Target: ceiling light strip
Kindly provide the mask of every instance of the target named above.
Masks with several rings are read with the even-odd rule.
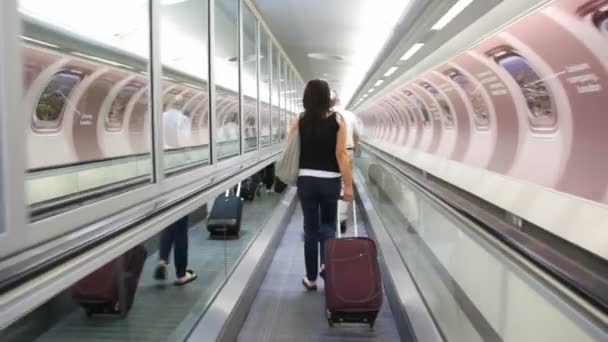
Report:
[[[436,23],[432,28],[434,30],[440,30],[453,20],[457,16],[467,7],[474,1],[472,0],[460,0],[450,8]]]
[[[389,77],[393,74],[398,70],[398,67],[391,67],[384,75],[384,77]]]
[[[418,50],[424,46],[424,43],[416,43],[399,59],[403,61],[410,59]]]
[[[377,87],[381,85],[384,81],[382,80],[378,80],[375,84],[374,86]]]

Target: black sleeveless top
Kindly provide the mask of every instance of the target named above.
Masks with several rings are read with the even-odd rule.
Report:
[[[306,169],[326,171],[339,173],[340,172],[336,154],[337,137],[339,128],[339,124],[337,120],[337,115],[334,111],[332,114],[321,120],[316,122],[312,122],[302,117],[299,121],[300,151],[299,169]]]

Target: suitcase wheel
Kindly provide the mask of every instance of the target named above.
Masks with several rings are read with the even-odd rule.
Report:
[[[328,309],[326,312],[327,321],[329,326],[329,327],[333,327],[334,325],[334,323],[332,319],[331,313]]]

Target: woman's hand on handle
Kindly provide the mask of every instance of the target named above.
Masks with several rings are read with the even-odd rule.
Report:
[[[342,200],[347,201],[349,202],[353,200],[353,191],[352,187],[345,187],[343,197],[342,195]]]

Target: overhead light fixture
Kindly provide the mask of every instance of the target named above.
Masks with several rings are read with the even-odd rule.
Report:
[[[381,85],[384,81],[382,80],[378,80],[375,84],[374,86],[377,87]]]
[[[474,1],[472,0],[460,0],[450,8],[436,23],[432,28],[434,30],[440,30],[453,20],[459,14]]]
[[[372,88],[368,90],[368,93],[370,93],[374,91],[375,89],[376,88]]]
[[[202,90],[204,89],[200,87],[202,86],[196,85],[195,85],[191,83],[184,82],[183,84],[182,82],[182,84],[187,86],[193,88],[201,90]]]
[[[413,56],[424,44],[425,43],[416,43],[399,59],[403,61],[407,60]]]
[[[345,59],[342,56],[326,54],[327,53],[307,53],[307,57],[318,60],[334,60],[341,61]]]
[[[391,67],[384,75],[384,77],[389,77],[398,70],[398,67]]]
[[[29,42],[37,44],[42,45],[53,48],[59,48],[59,46],[39,40],[25,36],[20,36],[21,38],[22,39]]]
[[[110,60],[99,57],[86,54],[78,52],[72,52],[72,55],[74,55],[88,59],[103,63],[108,64],[115,66],[120,67],[131,69],[133,69],[133,68],[127,65],[120,63],[115,62]]]
[[[180,3],[185,1],[187,0],[161,0],[161,5],[172,5]]]

